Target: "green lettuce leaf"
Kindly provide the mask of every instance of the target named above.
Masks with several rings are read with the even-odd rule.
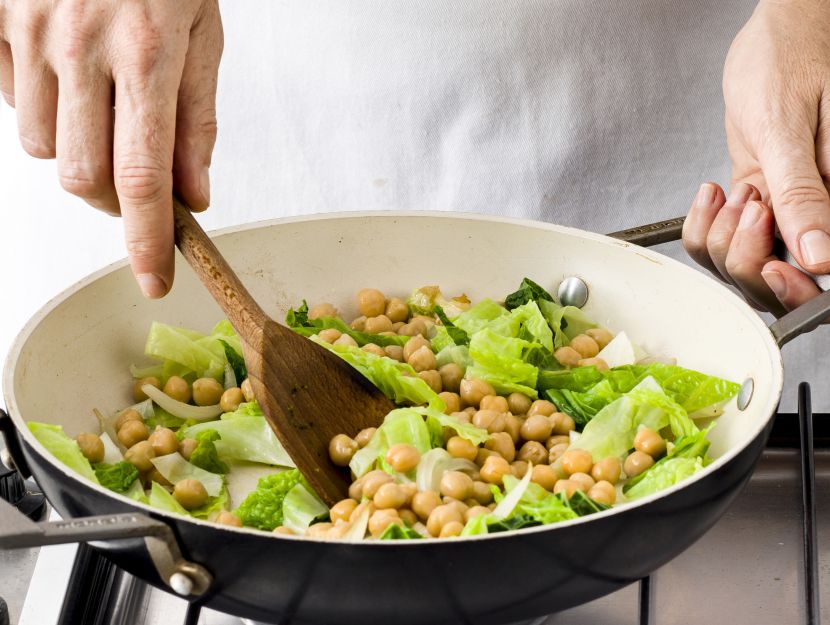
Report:
[[[237,387],[248,377],[246,365],[244,359],[241,354],[237,353],[233,347],[224,339],[218,339],[223,346],[227,360],[233,371],[236,383]]]
[[[308,306],[304,299],[303,304],[296,310],[289,310],[285,318],[286,325],[299,334],[308,337],[318,334],[321,330],[332,328],[350,336],[361,346],[372,343],[382,347],[393,345],[403,346],[410,337],[406,336],[388,336],[357,331],[348,326],[342,319],[335,317],[321,317],[313,320],[308,318]]]
[[[412,445],[423,455],[432,448],[433,440],[429,429],[422,414],[418,410],[410,408],[401,408],[392,411],[388,414],[367,445],[355,453],[349,465],[356,476],[360,477],[376,466],[391,473],[395,473],[386,463],[384,458],[388,450],[392,445],[403,443]]]
[[[554,301],[553,297],[542,287],[528,278],[526,276],[522,281],[518,290],[508,295],[505,299],[505,306],[508,310],[512,310],[529,302],[536,300],[546,300],[552,302]]]
[[[585,493],[581,491],[577,491],[569,498],[562,492],[554,496],[560,500],[562,504],[574,512],[578,516],[584,516],[605,510],[611,508],[611,506],[596,501],[592,499]]]
[[[379,537],[379,540],[394,540],[417,539],[423,538],[423,536],[413,529],[408,527],[397,524],[390,524]]]
[[[609,380],[603,380],[583,393],[574,392],[567,389],[551,389],[547,391],[548,398],[557,406],[558,410],[571,416],[578,425],[584,425],[589,421],[603,408],[620,397],[621,393],[615,392]]]
[[[121,461],[114,464],[99,463],[94,466],[94,471],[99,483],[106,488],[121,493],[127,492],[139,477],[139,473],[135,466],[126,461]]]
[[[190,516],[190,514],[173,496],[173,495],[157,482],[152,481],[148,502],[150,506],[163,510],[179,514],[185,516]]]
[[[466,376],[483,380],[491,384],[499,395],[514,392],[520,392],[536,399],[537,395],[535,388],[539,369],[521,359],[523,352],[531,343],[522,339],[506,337],[498,334],[489,328],[485,328],[472,335],[469,350],[473,363],[467,370]]]
[[[189,514],[195,518],[212,519],[222,510],[227,510],[229,506],[230,500],[228,489],[225,485],[216,497],[210,497],[205,505],[190,511]]]
[[[99,480],[88,459],[84,456],[75,440],[66,434],[61,426],[29,421],[28,427],[38,441],[56,458],[75,472],[97,484]]]
[[[296,468],[260,478],[256,489],[250,493],[234,512],[240,518],[245,526],[271,531],[278,526],[282,525],[284,519],[283,502],[288,493],[298,484],[304,481],[300,473]]]
[[[219,432],[213,428],[206,428],[195,433],[195,438],[198,444],[191,454],[190,461],[193,465],[216,474],[225,474],[229,472],[229,467],[220,459],[215,442],[221,439]]]
[[[175,374],[192,380],[198,377],[212,377],[219,380],[223,377],[225,365],[227,361],[223,347],[219,340],[185,329],[153,321],[145,345],[145,352],[147,356],[164,360],[163,379]]]
[[[468,310],[461,314],[453,320],[455,326],[462,329],[471,337],[480,330],[491,325],[494,320],[501,318],[509,318],[510,314],[505,308],[492,300],[488,299],[483,299]]]
[[[173,415],[158,405],[154,405],[151,416],[144,418],[145,424],[151,432],[158,426],[165,428],[176,429],[180,428],[185,423],[185,419]]]
[[[624,493],[628,499],[635,499],[646,496],[670,487],[687,478],[703,468],[703,458],[667,457],[663,463],[656,464],[642,474],[644,478]]]
[[[550,327],[541,312],[539,307],[535,301],[530,301],[524,305],[514,308],[510,314],[513,321],[518,323],[518,331],[514,336],[521,338],[533,343],[538,343],[550,353],[553,349],[553,334]]]
[[[308,528],[314,521],[323,519],[328,517],[329,509],[305,483],[299,482],[287,494],[283,501],[283,520],[282,524],[302,536]]]
[[[667,455],[660,459],[651,467],[639,475],[629,479],[623,489],[624,494],[628,495],[629,491],[639,484],[642,480],[648,480],[652,485],[638,488],[635,492],[635,496],[643,496],[664,488],[661,484],[671,485],[676,482],[668,483],[672,473],[676,473],[677,481],[686,476],[682,473],[690,468],[687,464],[684,468],[684,463],[677,463],[674,468],[667,470],[660,467],[673,459],[700,460],[701,467],[708,465],[710,461],[707,455],[710,443],[707,437],[709,432],[716,423],[712,423],[709,427],[688,436],[679,437],[671,447]],[[658,477],[650,477],[653,471]]]
[[[437,327],[445,331],[455,345],[465,345],[469,344],[469,337],[466,331],[461,328],[455,326],[452,321],[448,318],[441,306],[435,304],[433,311],[443,325]],[[436,351],[440,351],[440,349],[432,348]]]
[[[562,306],[554,302],[542,299],[537,301],[540,310],[554,334],[554,349],[569,345],[571,339],[589,329],[598,326],[582,310],[573,306]]]

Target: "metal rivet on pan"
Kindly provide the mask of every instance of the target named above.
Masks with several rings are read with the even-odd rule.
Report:
[[[193,581],[186,575],[180,572],[176,572],[171,575],[169,583],[172,589],[178,594],[182,596],[188,596],[192,593],[193,587]]]
[[[560,284],[558,290],[558,298],[561,304],[565,306],[574,306],[581,309],[586,303],[588,299],[588,289],[587,285],[582,279],[575,276],[571,276],[563,280]]]
[[[751,378],[747,378],[741,385],[737,398],[737,407],[742,411],[747,408],[752,398],[754,390],[754,380]]]

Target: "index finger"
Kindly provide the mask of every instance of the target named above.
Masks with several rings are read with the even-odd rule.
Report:
[[[172,286],[174,270],[174,252],[172,194],[172,173],[177,95],[184,59],[184,51],[164,50],[156,40],[149,39],[134,44],[132,56],[124,60],[122,65],[113,67],[115,87],[115,119],[113,157],[114,179],[124,221],[125,237],[132,270],[145,297],[156,298],[164,296]]]

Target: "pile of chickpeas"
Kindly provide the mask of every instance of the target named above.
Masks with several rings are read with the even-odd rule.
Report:
[[[167,489],[181,506],[190,512],[205,505],[210,497],[201,481],[194,479],[184,479],[173,485],[152,464],[152,458],[178,452],[188,461],[199,443],[194,439],[186,438],[179,441],[173,429],[158,426],[151,432],[138,411],[129,407],[117,416],[114,425],[118,442],[126,449],[124,460],[132,464],[138,471],[143,485],[148,489],[154,481]],[[163,391],[167,396],[179,402],[205,406],[219,405],[223,412],[234,412],[242,402],[255,400],[249,380],[244,380],[240,386],[226,389],[215,379],[209,377],[196,379],[192,384],[180,376],[170,376],[162,386],[157,377],[147,377],[136,381],[132,389],[133,397],[137,403],[149,399],[141,388],[148,384]],[[100,435],[85,431],[75,438],[80,450],[89,461],[94,464],[102,462],[106,453]],[[214,519],[217,523],[241,527],[242,521],[231,512],[224,510]]]
[[[530,470],[532,481],[554,494],[562,492],[569,498],[578,490],[598,502],[612,506],[617,498],[617,486],[623,478],[639,475],[666,451],[666,441],[656,432],[642,428],[636,435],[633,452],[621,463],[617,456],[594,460],[588,451],[568,447],[575,422],[569,415],[559,412],[553,402],[516,393],[499,396],[487,381],[466,378],[463,368],[454,362],[438,367],[428,338],[441,321],[426,315],[410,315],[405,302],[374,289],[362,289],[356,296],[361,315],[350,323],[353,329],[391,336],[397,334],[411,337],[403,347],[368,344],[361,349],[409,364],[446,404],[446,413],[464,423],[470,423],[489,432],[489,439],[479,446],[459,436],[452,428],[445,428],[445,448],[451,456],[474,462],[476,472],[446,471],[441,478],[439,490],[418,491],[417,486],[379,469],[352,480],[348,497],[330,508],[330,522],[313,524],[305,535],[333,539],[343,537],[363,511],[369,509],[368,532],[377,539],[392,524],[411,526],[421,522],[431,537],[446,538],[460,535],[467,521],[496,508],[491,486],[502,487],[505,474],[521,478]],[[569,346],[556,350],[554,356],[565,368],[593,365],[603,370],[609,367],[597,354],[614,336],[605,328],[594,328],[572,339]],[[376,430],[368,427],[353,437],[341,433],[330,440],[329,455],[334,464],[346,468],[356,452],[369,443]],[[411,473],[420,461],[419,451],[409,444],[396,444],[389,449],[384,459],[397,474]],[[328,343],[357,346],[353,338],[334,329],[325,329],[317,336]],[[326,303],[312,307],[309,317],[338,316],[334,306]],[[289,529],[280,526],[275,532],[290,533]]]

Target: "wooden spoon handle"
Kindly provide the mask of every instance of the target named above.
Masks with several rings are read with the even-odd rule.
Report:
[[[252,343],[260,335],[267,320],[267,315],[253,298],[193,216],[190,210],[174,197],[173,201],[175,242],[181,253],[227,316],[236,331],[245,342]]]

